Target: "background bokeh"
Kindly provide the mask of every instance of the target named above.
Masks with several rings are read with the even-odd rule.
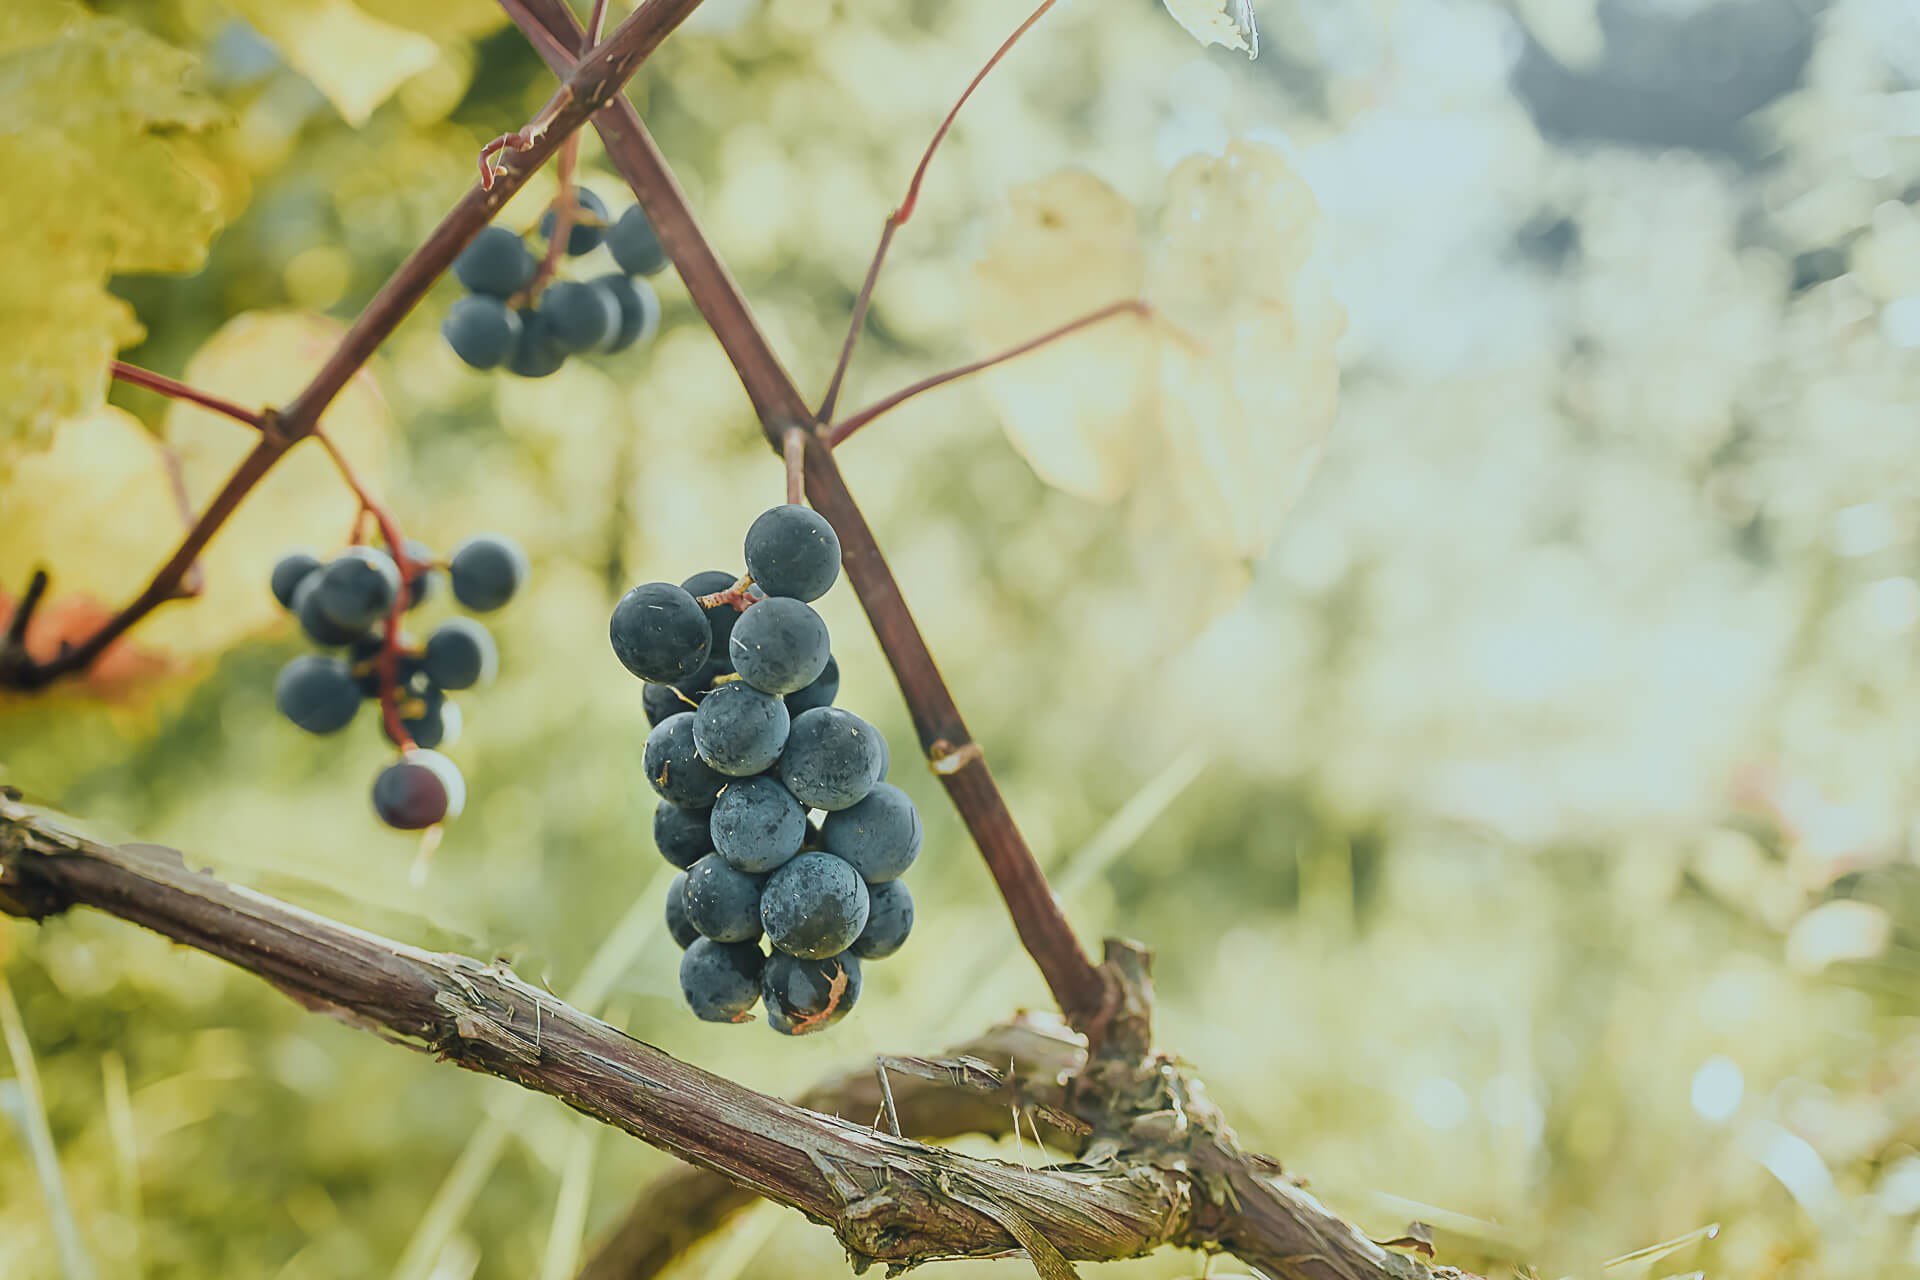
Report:
[[[1248,135],[1283,144],[1325,208],[1328,256],[1347,315],[1340,413],[1318,472],[1242,590],[1217,590],[1213,567],[1155,560],[1130,513],[1050,491],[1009,446],[981,390],[963,384],[913,403],[849,443],[842,462],[1021,821],[1088,941],[1120,931],[1157,949],[1158,1038],[1196,1066],[1249,1145],[1274,1153],[1378,1237],[1432,1222],[1443,1259],[1492,1274],[1804,1277],[1920,1274],[1920,730],[1920,16],[1900,0],[1260,0],[1261,58],[1199,48],[1152,0],[1064,6],[1011,55],[962,117],[882,283],[848,404],[976,354],[964,327],[970,272],[1007,189],[1078,164],[1148,209],[1177,161]],[[186,659],[133,687],[0,703],[0,777],[108,832],[176,844],[236,880],[408,941],[510,959],[525,977],[588,996],[646,1041],[764,1089],[787,1093],[873,1053],[929,1051],[1046,997],[938,786],[895,765],[928,819],[917,935],[834,1033],[800,1042],[693,1022],[680,1008],[639,764],[640,690],[605,649],[606,610],[630,583],[737,564],[739,535],[781,485],[724,359],[669,274],[665,330],[651,348],[530,384],[462,370],[436,335],[453,286],[439,287],[373,366],[391,418],[376,474],[410,531],[442,549],[475,529],[508,530],[534,554],[534,588],[501,617],[502,678],[465,699],[469,807],[416,883],[415,843],[374,823],[365,794],[383,750],[364,723],[346,741],[305,739],[272,714],[273,672],[301,646],[278,622],[193,654],[191,604],[167,620]],[[261,983],[107,918],[83,914],[37,926],[0,920],[0,970],[18,1006],[79,1234],[104,1277],[559,1277],[667,1159],[567,1111],[304,1013]],[[97,5],[192,53],[225,118],[205,148],[230,220],[198,274],[117,278],[149,336],[124,358],[175,374],[243,312],[295,310],[348,319],[471,180],[478,145],[524,121],[550,94],[548,73],[482,1],[109,0]],[[633,94],[801,385],[822,385],[878,227],[953,94],[1026,10],[1015,3],[710,0],[635,82]],[[59,1241],[11,1080],[1,1081],[0,1275],[59,1277]],[[830,1234],[764,1206],[680,1265],[685,1277],[844,1275]],[[849,706],[909,743],[899,697],[845,587],[825,599]],[[245,596],[281,551],[268,522],[223,550]],[[1167,1254],[1102,1274],[1197,1276],[1199,1257]],[[1714,1225],[1666,1257],[1604,1269],[1605,1260]],[[159,430],[166,406],[120,389],[112,399]],[[249,373],[291,390],[303,371],[292,356]],[[552,190],[546,179],[502,215],[524,226]],[[620,195],[590,140],[585,181]],[[932,1266],[934,1277],[1010,1272],[1002,1263]],[[63,543],[82,559],[102,511]]]

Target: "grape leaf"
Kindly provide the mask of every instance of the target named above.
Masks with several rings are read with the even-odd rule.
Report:
[[[986,349],[1004,349],[1116,300],[1139,296],[1147,268],[1138,215],[1133,206],[1091,174],[1069,170],[1009,193],[1010,214],[973,273],[968,322],[974,338]],[[982,382],[1014,447],[1045,482],[1092,501],[1111,501],[1129,489],[1139,464],[1149,420],[1149,349],[1139,323],[1118,317],[987,372]]]
[[[1241,140],[1220,157],[1190,156],[1171,175],[1155,238],[1143,242],[1133,207],[1097,179],[1077,171],[1055,175],[1012,194],[1012,214],[994,235],[974,273],[970,326],[980,346],[999,349],[1110,302],[1142,295],[1153,308],[1151,321],[1111,320],[992,371],[987,384],[1011,441],[1045,482],[1080,496],[1107,501],[1129,494],[1154,523],[1176,527],[1217,558],[1249,562],[1264,553],[1317,461],[1334,414],[1339,373],[1333,349],[1346,324],[1315,246],[1322,215],[1308,188],[1274,147]]]
[[[282,459],[241,505],[203,554],[204,585],[199,600],[157,613],[138,632],[147,643],[194,654],[215,652],[282,616],[266,585],[272,563],[283,550],[304,543],[324,553],[345,545],[359,507],[323,450],[309,441]],[[302,312],[263,312],[238,315],[216,332],[188,363],[182,378],[190,384],[249,407],[278,402],[320,367],[341,336],[341,326],[321,316]],[[184,402],[174,402],[165,418],[165,435],[177,458],[184,487],[194,510],[202,510],[257,439],[248,427]],[[377,484],[385,465],[391,412],[370,372],[357,373],[323,416],[320,424],[368,484]]]
[[[1162,0],[1168,12],[1197,40],[1204,45],[1220,44],[1247,53],[1250,59],[1258,56],[1258,33],[1251,0]]]
[[[287,63],[313,84],[349,124],[359,126],[409,78],[435,65],[441,56],[435,40],[370,15],[348,0],[242,0],[239,8],[265,37],[276,45]]]
[[[51,573],[51,590],[33,616],[26,637],[28,652],[41,661],[56,655],[62,642],[77,643],[91,635],[117,608],[140,591],[183,529],[163,447],[136,418],[117,408],[105,405],[61,425],[50,448],[19,460],[0,487],[0,524],[9,534],[0,544],[0,584],[16,590],[39,568]],[[142,636],[119,641],[87,672],[93,691],[110,693],[168,668],[168,658],[145,645]],[[0,616],[11,617],[15,601],[0,593]]]
[[[108,276],[118,273],[197,270],[223,217],[223,185],[196,138],[223,120],[218,105],[191,85],[194,58],[129,24],[60,0],[12,0],[0,15],[0,170],[15,177],[0,210],[0,328],[0,456],[43,446],[56,423],[100,404],[107,362],[114,351],[142,334],[130,309],[106,291]]]

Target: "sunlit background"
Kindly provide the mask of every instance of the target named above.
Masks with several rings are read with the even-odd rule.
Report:
[[[1324,209],[1321,251],[1346,315],[1339,411],[1317,472],[1251,569],[1145,533],[1140,501],[1095,504],[1045,485],[1006,439],[997,402],[969,383],[919,399],[849,442],[842,463],[1019,818],[1088,943],[1118,931],[1155,947],[1159,1041],[1196,1066],[1248,1145],[1274,1154],[1380,1239],[1430,1222],[1442,1260],[1494,1275],[1813,1277],[1920,1273],[1920,666],[1920,14],[1901,0],[1257,0],[1261,57],[1199,47],[1154,0],[1065,5],[1013,52],[962,116],[881,284],[848,405],[984,352],[967,330],[975,271],[1013,190],[1078,165],[1151,216],[1179,162],[1247,137],[1281,147]],[[899,761],[911,730],[849,588],[826,597],[847,706],[881,725],[928,824],[916,934],[838,1029],[805,1041],[696,1022],[681,1009],[640,762],[641,690],[607,651],[606,612],[628,584],[738,565],[741,533],[782,484],[726,362],[669,272],[664,330],[650,348],[529,382],[465,371],[438,338],[450,282],[389,343],[356,415],[363,460],[413,534],[442,550],[474,530],[509,531],[534,555],[533,590],[500,616],[502,678],[464,699],[470,806],[416,880],[416,842],[376,825],[365,797],[384,750],[364,718],[345,739],[308,740],[273,714],[273,673],[302,646],[266,600],[266,571],[286,545],[345,536],[339,505],[274,504],[222,536],[205,606],[173,606],[151,632],[175,667],[122,688],[0,704],[0,776],[105,832],[178,845],[233,879],[407,941],[510,961],[657,1046],[762,1089],[789,1093],[878,1052],[931,1052],[1046,996],[939,787]],[[567,1110],[307,1014],[258,981],[100,915],[0,924],[0,957],[20,1028],[0,1106],[0,1276],[70,1279],[27,1111],[43,1104],[75,1230],[102,1277],[564,1277],[670,1160]],[[471,181],[480,144],[522,123],[552,92],[545,67],[482,0],[336,0],[329,45],[308,5],[101,2],[192,54],[225,115],[203,154],[232,219],[197,275],[118,278],[149,337],[122,357],[257,402],[295,389],[328,335],[308,311],[348,320]],[[822,387],[878,228],[953,95],[1026,12],[1025,4],[710,0],[635,81],[633,95],[802,387]],[[762,1205],[676,1267],[684,1277],[845,1275],[830,1233]],[[121,554],[82,449],[58,475],[62,556],[125,561],[116,600],[159,558]],[[168,435],[202,477],[241,432],[120,389],[112,401]],[[1198,1276],[1199,1256],[1166,1253],[1101,1275]],[[584,180],[620,209],[623,191],[589,139]],[[502,215],[524,227],[553,191],[544,177]],[[929,1266],[930,1277],[1016,1273],[1006,1262]],[[332,484],[318,457],[294,489]]]

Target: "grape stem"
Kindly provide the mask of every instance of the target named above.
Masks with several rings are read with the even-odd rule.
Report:
[[[836,447],[865,425],[919,394],[1019,357],[1102,321],[1121,314],[1132,314],[1146,318],[1153,313],[1150,305],[1136,298],[1108,305],[996,354],[920,380],[870,406],[851,415],[825,432],[822,438],[829,448]]]
[[[672,31],[697,8],[701,0],[644,0],[605,40],[571,68],[562,87],[526,130],[501,145],[488,144],[485,155],[512,152],[496,166],[482,165],[482,181],[471,188],[371,300],[308,384],[279,412],[267,408],[252,416],[262,435],[144,589],[85,640],[42,663],[24,657],[0,666],[0,687],[32,692],[88,668],[114,641],[158,607],[174,599],[201,552],[243,500],[289,449],[312,433],[322,413],[494,215],[593,113],[619,96],[622,87]],[[127,380],[168,395],[174,381],[114,362],[113,376],[129,371]],[[204,407],[246,416],[246,410],[223,404]]]
[[[782,434],[782,447],[785,476],[785,498],[788,505],[801,505],[804,501],[804,462],[806,429],[798,426],[788,426]]]
[[[964,89],[933,135],[912,176],[901,204],[889,213],[853,309],[848,331],[823,399],[814,416],[820,422],[831,421],[854,350],[865,323],[874,287],[897,229],[908,221],[917,207],[921,187],[933,157],[951,129],[959,113],[979,85],[1008,52],[1054,5],[1057,0],[1044,0],[996,50]]]

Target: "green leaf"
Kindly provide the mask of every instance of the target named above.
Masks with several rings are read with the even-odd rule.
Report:
[[[0,19],[0,170],[11,178],[0,212],[0,339],[0,458],[44,445],[57,421],[95,408],[103,396],[106,364],[116,349],[142,336],[130,309],[105,289],[110,275],[197,270],[223,217],[221,188],[194,137],[222,120],[218,105],[191,85],[195,59],[131,25],[55,0],[17,0]]]

